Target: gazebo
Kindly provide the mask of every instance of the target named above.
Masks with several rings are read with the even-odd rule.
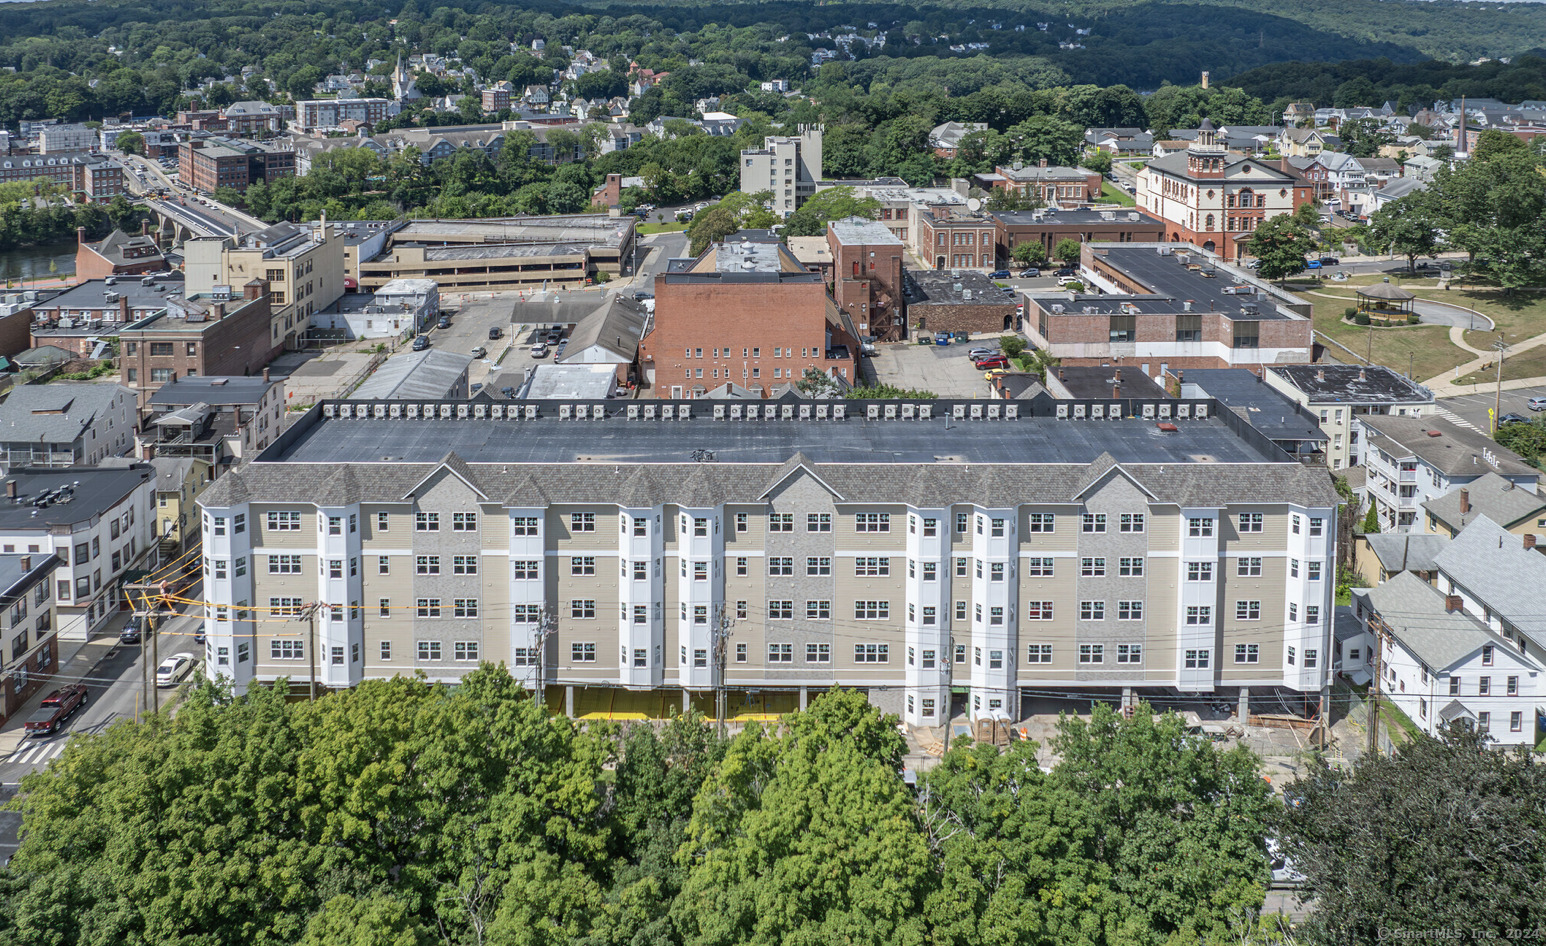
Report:
[[[1413,313],[1415,294],[1394,285],[1387,281],[1369,287],[1356,289],[1357,311],[1367,315],[1371,320],[1376,319],[1388,322],[1407,322]]]

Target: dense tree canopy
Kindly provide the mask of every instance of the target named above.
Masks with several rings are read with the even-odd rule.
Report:
[[[1032,743],[1017,743],[1008,753],[963,741],[911,790],[900,774],[906,745],[895,724],[854,692],[833,691],[768,730],[754,723],[727,743],[700,717],[618,729],[547,717],[502,670],[484,666],[453,689],[399,677],[308,703],[290,703],[279,690],[258,687],[239,697],[205,683],[176,712],[74,739],[53,765],[23,785],[24,844],[0,879],[0,944],[304,944],[308,946],[427,946],[431,943],[656,946],[711,944],[1005,944],[1120,946],[1232,942],[1236,920],[1260,908],[1265,873],[1261,834],[1273,801],[1250,753],[1191,740],[1179,718],[1139,712],[1131,722],[1100,706],[1090,721],[1065,723],[1054,747],[1065,761],[1046,775]]]

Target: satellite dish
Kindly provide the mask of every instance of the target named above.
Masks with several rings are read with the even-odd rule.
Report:
[[[967,199],[966,204],[969,211],[974,212],[978,211],[982,205],[981,199],[974,197]]]

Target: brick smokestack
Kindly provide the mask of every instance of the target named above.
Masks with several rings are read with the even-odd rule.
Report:
[[[1466,488],[1461,488],[1459,497],[1460,511],[1462,515],[1469,513],[1471,508],[1469,497],[1469,490]]]

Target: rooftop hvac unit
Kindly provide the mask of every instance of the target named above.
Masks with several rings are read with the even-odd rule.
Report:
[[[1160,418],[1167,419],[1172,416],[1172,405],[1168,403],[1161,403],[1158,407],[1158,413]]]
[[[435,414],[435,404],[424,404],[421,408],[421,413],[424,419],[428,420],[433,418]]]
[[[1180,404],[1176,406],[1176,417],[1180,419],[1185,419],[1190,417],[1191,407],[1189,404]]]
[[[901,418],[910,420],[915,417],[916,409],[915,405],[909,403],[901,405]]]
[[[1014,420],[1018,418],[1018,404],[1008,404],[1004,406],[1005,419]]]
[[[966,415],[965,405],[960,404],[956,404],[951,406],[951,417],[956,420],[964,420]]]
[[[335,405],[329,404],[325,404],[323,407],[323,416],[326,418],[333,418],[338,414]]]
[[[524,409],[524,417],[529,420],[534,420],[538,418],[539,414],[539,408],[535,405],[526,405]]]
[[[631,420],[639,419],[639,405],[628,405],[626,409],[626,417]]]
[[[662,408],[662,418],[666,420],[671,420],[675,418],[676,409],[674,405],[664,405]]]
[[[391,419],[399,419],[402,415],[402,406],[394,403],[388,406],[388,414]]]
[[[644,418],[647,420],[652,420],[656,418],[657,414],[657,410],[656,405],[650,404],[644,405]]]
[[[721,420],[725,418],[725,405],[715,405],[713,409],[713,418],[717,420]]]
[[[1207,405],[1203,404],[1195,405],[1194,414],[1197,419],[1206,419],[1209,415],[1209,409]]]
[[[829,411],[828,405],[824,404],[818,404],[816,407],[816,416],[818,420],[824,420],[828,419]]]
[[[1092,419],[1104,419],[1105,413],[1104,405],[1096,404],[1095,405],[1091,405],[1090,412]]]
[[[469,406],[465,404],[456,405],[455,416],[459,419],[466,419],[469,415]],[[446,412],[447,406],[443,406],[442,410],[443,416]]]
[[[809,420],[812,415],[812,407],[808,404],[802,404],[799,408],[799,416],[801,420]]]
[[[379,404],[374,406],[372,412],[375,419],[384,419],[386,416],[386,405]]]
[[[474,406],[473,415],[475,419],[484,419],[487,415],[487,406],[483,404],[478,404]]]
[[[691,406],[683,404],[678,406],[678,418],[684,420],[688,419],[691,415]]]
[[[417,419],[419,412],[418,404],[408,404],[406,410],[406,416],[410,419]]]
[[[873,404],[869,404],[866,408],[866,418],[869,420],[876,420],[879,416],[879,405]]]
[[[589,418],[589,405],[577,405],[575,408],[575,415],[577,419],[583,420]]]
[[[1155,416],[1155,405],[1151,403],[1142,405],[1142,417],[1147,420],[1152,420]]]
[[[970,407],[970,415],[973,420],[982,419],[983,414],[982,404],[973,403]]]
[[[742,419],[743,415],[743,406],[739,404],[734,404],[730,406],[730,419]]]
[[[1069,405],[1062,403],[1056,404],[1056,417],[1059,419],[1067,419],[1069,416]]]
[[[995,404],[989,404],[987,410],[987,415],[988,419],[996,420],[1000,418],[1001,410],[1001,405]]]
[[[925,404],[923,405],[919,405],[918,410],[920,419],[927,420],[932,418],[932,405]]]
[[[452,415],[452,406],[448,404],[443,404],[439,406],[439,417],[442,419],[450,419]]]
[[[1050,308],[1053,314],[1062,315],[1065,311],[1065,306],[1060,303],[1053,303]]]
[[[504,406],[502,405],[496,404],[491,406],[490,413],[491,418],[495,420],[502,420],[504,416]]]
[[[566,420],[570,419],[573,411],[572,405],[567,404],[563,404],[559,406],[559,418],[562,420]]]
[[[1120,403],[1109,405],[1108,414],[1108,418],[1112,420],[1119,420],[1123,417],[1122,406]]]
[[[1075,419],[1085,419],[1087,412],[1087,406],[1083,404],[1075,404],[1073,407],[1073,415]]]
[[[792,420],[794,416],[794,410],[792,405],[782,405],[780,408],[780,417],[784,420]]]
[[[897,405],[893,404],[888,404],[884,406],[884,415],[886,420],[894,420],[897,416]]]

